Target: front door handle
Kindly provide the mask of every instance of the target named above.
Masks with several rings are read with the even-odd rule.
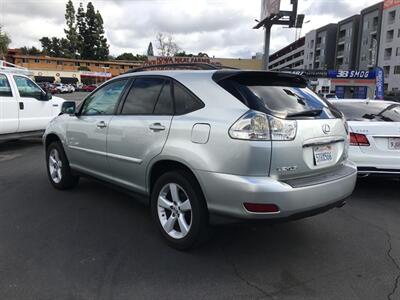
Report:
[[[23,102],[19,102],[19,106],[20,110],[24,110],[24,103]]]
[[[101,121],[97,123],[97,127],[101,129],[108,127],[107,126],[105,122],[103,121]]]
[[[162,131],[164,131],[166,129],[165,126],[164,126],[159,123],[154,123],[150,125],[149,128],[151,130],[155,132]]]

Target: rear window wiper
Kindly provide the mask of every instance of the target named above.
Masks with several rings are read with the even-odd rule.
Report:
[[[288,118],[301,117],[315,117],[321,115],[321,114],[323,110],[321,109],[315,109],[313,110],[308,110],[302,111],[295,113],[288,114],[286,117]]]

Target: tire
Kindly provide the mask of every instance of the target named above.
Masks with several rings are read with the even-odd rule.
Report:
[[[46,160],[47,172],[50,182],[56,189],[63,190],[70,189],[76,186],[79,182],[79,176],[73,175],[63,148],[60,142],[53,142],[46,148]]]
[[[208,211],[204,197],[200,187],[196,180],[189,172],[182,170],[169,172],[164,174],[157,179],[151,194],[151,211],[153,219],[162,235],[170,246],[179,250],[188,250],[198,246],[208,238]]]

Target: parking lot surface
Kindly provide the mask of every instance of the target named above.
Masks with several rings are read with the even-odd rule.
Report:
[[[130,196],[92,179],[83,179],[76,189],[69,191],[58,191],[52,188],[46,176],[43,147],[39,139],[0,143],[0,299],[240,299],[400,299],[399,277],[400,273],[400,181],[387,179],[361,179],[355,192],[345,207],[314,217],[294,222],[276,225],[244,224],[215,227],[209,244],[190,252],[181,252],[171,249],[163,242],[151,220],[148,208]]]

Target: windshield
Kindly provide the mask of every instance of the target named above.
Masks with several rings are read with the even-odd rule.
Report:
[[[312,116],[305,114],[299,117],[318,119],[340,118],[341,114],[326,101],[320,97],[307,87],[299,85],[293,85],[289,82],[270,82],[256,78],[253,81],[246,77],[246,80],[227,79],[219,83],[222,87],[249,107],[249,108],[277,116],[278,117],[285,118],[291,115],[295,115],[310,111],[320,110],[321,112]]]
[[[335,105],[337,108],[343,112],[347,120],[352,121],[381,122],[400,122],[400,104],[396,104],[384,102],[345,102],[345,100],[342,102],[336,102]]]

